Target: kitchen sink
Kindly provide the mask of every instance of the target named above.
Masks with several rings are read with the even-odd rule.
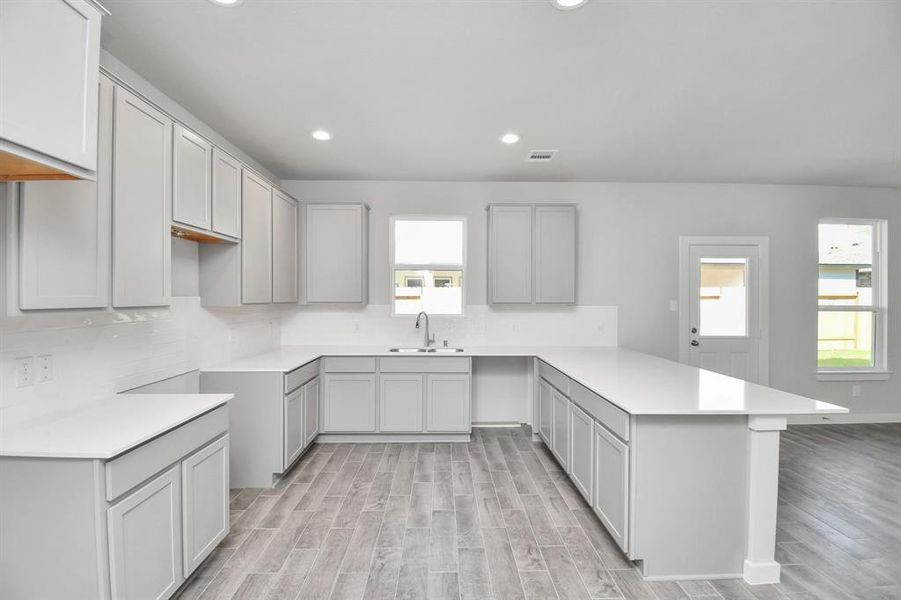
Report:
[[[453,353],[462,352],[465,350],[462,348],[438,347],[436,348],[432,348],[428,349],[428,352],[433,353]]]
[[[431,351],[426,348],[390,348],[389,352],[398,353],[425,353]]]
[[[412,347],[408,348],[398,347],[396,348],[390,348],[389,351],[393,353],[456,353],[463,352],[464,348],[451,348],[447,347],[427,348],[421,348],[423,347],[415,348]]]

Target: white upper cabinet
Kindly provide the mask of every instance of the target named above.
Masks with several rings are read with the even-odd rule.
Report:
[[[509,205],[511,206],[496,205],[489,207],[489,294],[491,303],[532,303],[532,225],[533,211],[531,206]]]
[[[534,254],[535,258],[534,289],[534,302],[539,303],[550,303],[571,304],[575,303],[576,259],[576,207],[571,205],[544,205],[535,207]]]
[[[0,4],[0,150],[14,157],[3,161],[3,175],[15,180],[16,175],[67,173],[80,177],[92,178],[97,165],[98,68],[101,25],[101,13],[97,6],[85,0],[3,0]],[[21,172],[7,172],[18,164]]]
[[[212,156],[212,229],[217,233],[239,239],[241,235],[241,191],[242,167],[240,162],[218,148],[214,148]]]
[[[39,181],[20,184],[20,234],[19,309],[54,309],[106,307],[109,303],[110,261],[113,82],[101,75],[99,110],[99,155],[96,181]]]
[[[113,160],[115,172],[113,179],[113,262],[112,279],[114,307],[160,306],[170,304],[171,274],[171,244],[170,240],[172,120],[166,115],[121,87],[117,87],[115,93],[115,106]]]
[[[242,192],[243,214],[241,254],[241,299],[244,304],[270,303],[272,298],[272,188],[270,184],[250,171],[243,170]]]
[[[510,205],[489,205],[489,302],[495,304],[529,303],[542,304],[575,304],[576,272],[576,206],[564,204],[540,205]]]
[[[305,206],[304,249],[304,289],[305,301],[309,303],[367,303],[368,296],[368,207],[362,204],[310,204]]]
[[[278,190],[274,190],[272,200],[272,270],[273,282],[272,301],[276,303],[290,303],[298,301],[298,246],[297,242],[298,228],[298,203],[292,198]]]
[[[212,145],[199,135],[179,124],[174,125],[173,169],[173,200],[172,219],[177,222],[201,229],[211,229],[211,212],[212,196],[211,191]]]

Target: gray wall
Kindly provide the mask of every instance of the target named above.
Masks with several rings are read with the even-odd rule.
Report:
[[[468,218],[467,303],[486,303],[486,204],[493,202],[579,202],[579,305],[617,305],[620,345],[677,360],[677,313],[669,311],[668,303],[678,295],[678,236],[683,235],[761,235],[770,237],[771,251],[771,386],[846,405],[859,413],[901,413],[901,372],[887,382],[862,382],[860,397],[851,397],[851,383],[815,381],[817,222],[820,217],[852,217],[889,219],[889,367],[901,368],[901,277],[892,277],[901,263],[901,190],[880,188],[703,184],[638,184],[616,183],[313,181],[283,181],[284,188],[303,201],[367,201],[371,206],[371,302],[382,305],[388,301],[388,217],[395,214],[461,214]]]

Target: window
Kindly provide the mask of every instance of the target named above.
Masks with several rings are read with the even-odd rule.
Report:
[[[818,316],[817,367],[821,374],[840,374],[856,375],[886,372],[885,356],[886,308],[886,270],[884,260],[885,222],[872,220],[824,220],[819,223],[818,238]]]
[[[426,217],[405,217],[397,216],[390,219],[391,290],[393,288],[392,311],[393,315],[414,315],[422,311],[438,315],[463,315],[463,288],[465,256],[465,219],[461,217],[430,216]]]

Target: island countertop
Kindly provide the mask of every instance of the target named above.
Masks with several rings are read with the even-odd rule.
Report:
[[[408,356],[535,357],[554,367],[577,382],[632,415],[803,415],[848,413],[846,408],[646,354],[618,347],[590,347],[502,346],[467,347],[464,352],[448,354],[400,354],[392,352],[385,346],[325,346],[282,346],[277,349],[202,370],[212,372],[235,371],[270,372],[288,372],[321,357],[332,356]]]
[[[197,417],[226,403],[233,398],[233,394],[118,394],[92,403],[75,412],[64,414],[24,426],[0,431],[0,457],[109,459],[124,453]]]

